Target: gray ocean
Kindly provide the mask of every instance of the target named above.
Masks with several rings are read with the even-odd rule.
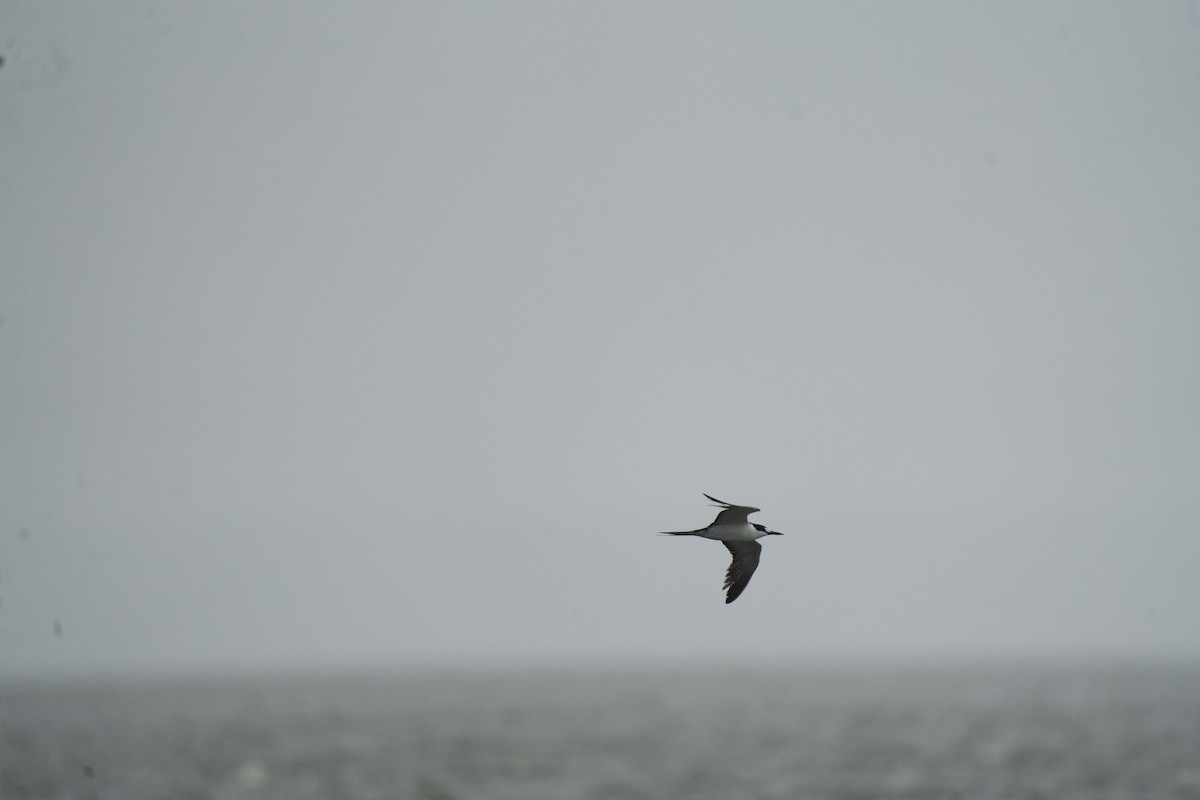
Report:
[[[454,671],[441,674],[363,674],[79,683],[0,684],[0,795],[4,798],[109,798],[117,800],[276,798],[422,798],[426,800],[684,798],[767,800],[774,798],[1200,798],[1200,665],[899,667],[863,665],[781,668]]]

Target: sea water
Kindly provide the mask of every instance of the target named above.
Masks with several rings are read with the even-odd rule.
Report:
[[[76,683],[0,684],[0,797],[128,800],[278,798],[414,798],[419,800],[685,798],[729,800],[891,798],[1174,798],[1200,798],[1200,666],[880,666],[857,667],[462,670],[413,674],[366,674]]]

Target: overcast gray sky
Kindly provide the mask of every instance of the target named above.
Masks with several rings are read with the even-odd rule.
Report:
[[[3,4],[0,30],[0,673],[650,658],[1045,655],[1200,656],[1200,7],[1195,3],[1038,3],[208,3]],[[765,509],[756,519],[788,535],[766,541],[762,566],[741,600],[725,607],[720,586],[728,555],[717,543],[653,535],[706,525],[714,514],[700,492]]]

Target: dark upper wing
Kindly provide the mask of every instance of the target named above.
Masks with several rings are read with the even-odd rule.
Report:
[[[727,571],[723,588],[728,590],[725,604],[731,603],[739,597],[746,587],[758,566],[762,547],[757,541],[725,541],[723,543],[731,553],[732,559]]]
[[[745,524],[749,515],[759,511],[760,509],[754,507],[733,505],[717,499],[704,493],[705,497],[722,507],[723,509],[714,520],[714,524]]]

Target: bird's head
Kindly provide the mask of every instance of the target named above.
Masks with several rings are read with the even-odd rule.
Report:
[[[753,526],[754,528],[764,535],[784,535],[780,532],[770,531],[763,525],[755,523]]]

